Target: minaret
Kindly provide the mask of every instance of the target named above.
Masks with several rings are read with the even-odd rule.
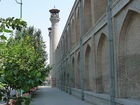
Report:
[[[56,56],[55,58],[55,52],[60,38],[59,29],[59,20],[60,22],[59,14],[60,10],[56,9],[52,9],[50,10],[49,11],[51,15],[50,20],[52,24],[51,23],[51,28],[48,28],[49,32],[50,42],[50,64],[53,68],[50,73],[51,86],[54,87],[56,87],[56,80],[55,69],[54,71],[55,67],[54,68],[56,61],[55,63],[56,59],[55,61]]]
[[[52,24],[51,27],[50,29],[49,27],[50,34],[49,32],[50,40],[50,65],[54,66],[55,64],[55,51],[57,47],[60,37],[59,30],[59,20],[60,22],[59,14],[60,10],[56,9],[52,9],[48,11],[52,14],[51,15],[50,20]]]
[[[50,65],[52,64],[52,40],[51,35],[52,31],[51,33],[52,29],[51,26],[49,29],[48,27],[50,41],[50,48],[49,46],[50,53],[49,53]]]

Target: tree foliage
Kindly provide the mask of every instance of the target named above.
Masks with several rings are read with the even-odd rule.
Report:
[[[11,17],[4,19],[5,18],[0,18],[0,39],[2,40],[6,40],[7,39],[4,33],[11,33],[15,30],[21,31],[21,30],[27,26],[27,23],[24,21],[20,19],[16,18],[16,20],[13,16],[12,18]]]
[[[0,37],[2,41],[0,43],[0,97],[1,99],[3,95],[6,95],[6,100],[9,100],[10,98],[10,90],[12,89],[17,90],[21,89],[25,91],[29,91],[32,88],[42,84],[49,72],[50,68],[51,67],[46,66],[47,55],[45,51],[45,45],[42,38],[41,33],[41,31],[36,29],[33,27],[25,28],[27,23],[19,19],[9,18],[7,19],[0,19],[0,32],[2,33],[0,36],[2,37]],[[11,36],[10,38],[6,40],[4,32],[5,33],[13,33],[14,30],[16,30],[16,32],[15,36]],[[21,32],[22,34],[22,40],[21,37]]]

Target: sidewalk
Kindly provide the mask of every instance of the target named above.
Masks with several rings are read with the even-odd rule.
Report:
[[[82,101],[81,100],[76,98],[76,97],[70,95],[55,88],[51,88],[46,86],[41,86],[43,87],[39,87],[39,89],[36,93],[36,96],[34,97],[31,105],[92,105],[87,103],[86,102]]]

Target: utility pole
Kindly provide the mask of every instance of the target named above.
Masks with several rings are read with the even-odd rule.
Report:
[[[110,63],[110,105],[116,105],[115,100],[115,94],[116,96],[115,87],[115,67],[114,52],[114,44],[113,35],[113,31],[112,16],[112,0],[108,0],[107,17],[108,15],[108,28],[109,42],[109,49]]]
[[[19,3],[20,7],[20,17],[22,20],[22,7],[23,3],[22,0],[20,0],[20,2],[16,0],[15,0],[18,5]],[[0,1],[1,3],[1,0]]]
[[[20,7],[20,17],[22,20],[22,7],[23,3],[22,0],[20,0],[20,2],[16,0],[15,0],[18,5],[19,3]]]

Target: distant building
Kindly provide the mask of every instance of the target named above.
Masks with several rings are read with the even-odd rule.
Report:
[[[51,63],[54,67],[52,73],[53,86],[55,86],[71,94],[81,98],[86,101],[94,104],[92,105],[140,105],[140,0],[76,0],[68,19],[60,39],[58,43],[59,36],[57,32],[56,22],[59,23],[59,10],[51,10],[51,20],[52,24],[50,36],[54,38],[50,39],[56,42],[51,42]]]

